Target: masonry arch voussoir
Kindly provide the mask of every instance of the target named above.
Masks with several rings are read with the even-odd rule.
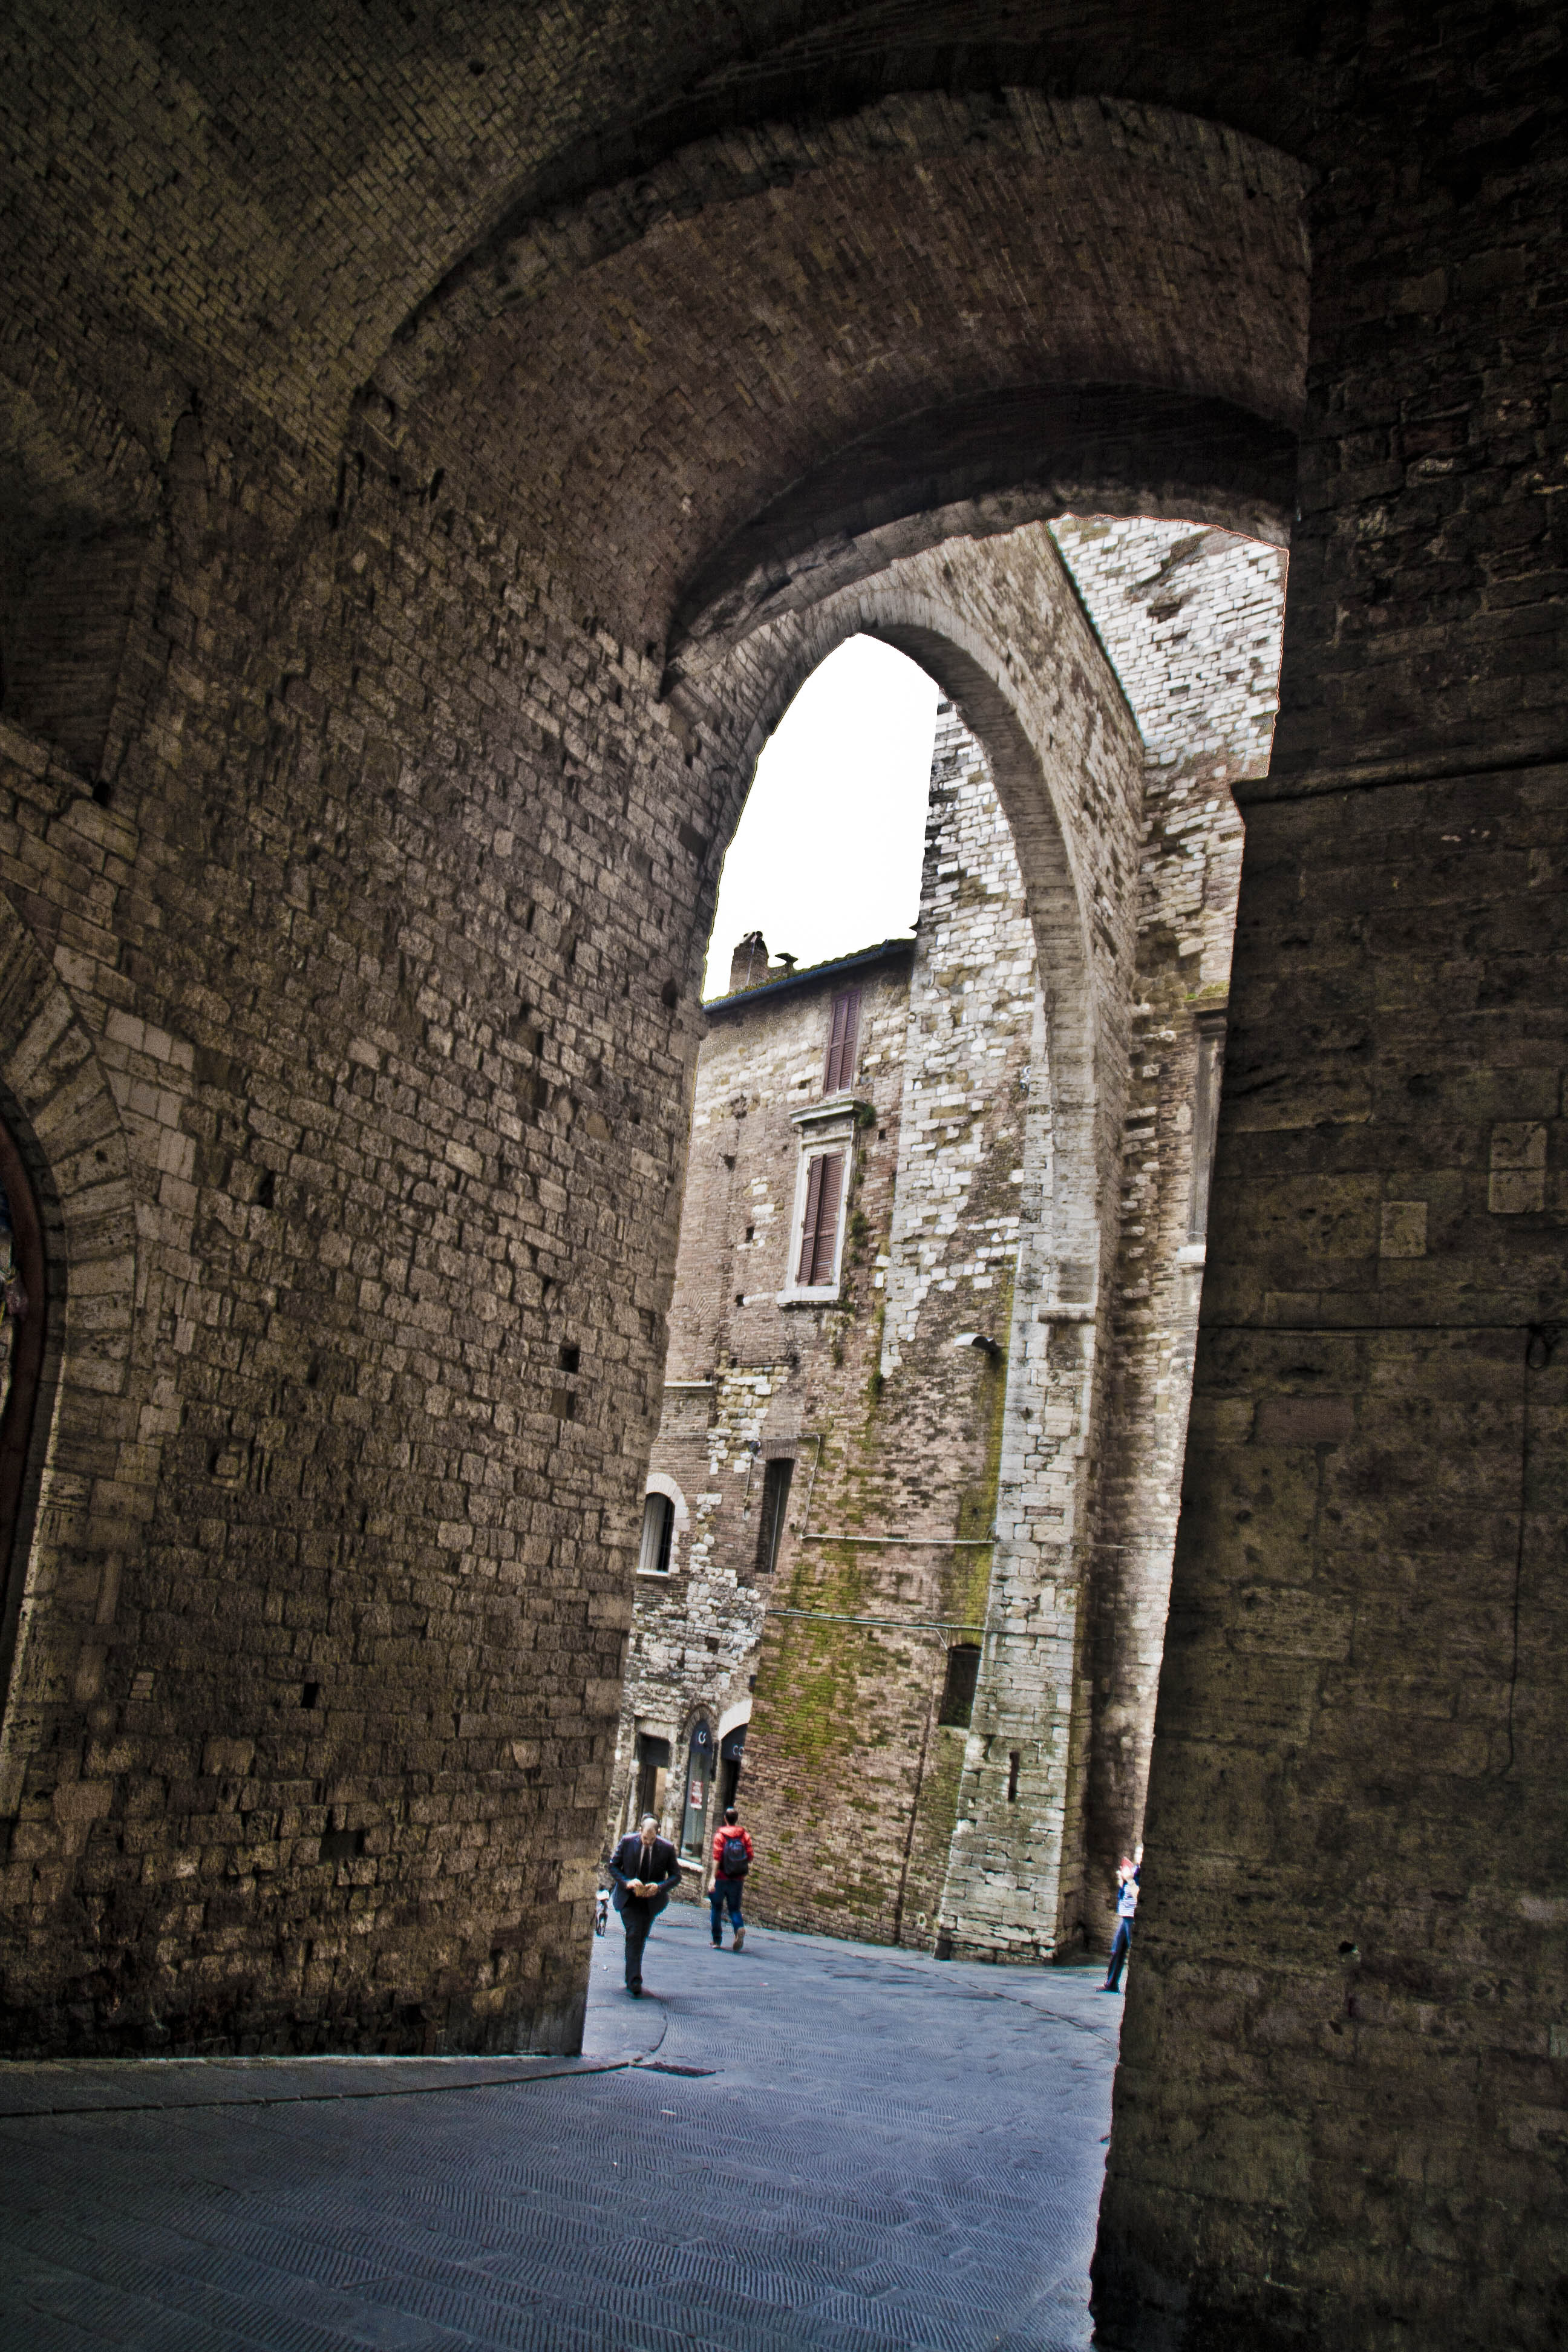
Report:
[[[683,593],[671,624],[668,676],[690,675],[763,623],[879,573],[892,562],[956,537],[986,538],[1068,513],[1165,518],[1196,522],[1280,545],[1289,543],[1296,471],[1295,436],[1229,404],[1146,387],[1108,384],[1018,387],[964,398],[906,418],[839,453],[791,488],[706,561]]]

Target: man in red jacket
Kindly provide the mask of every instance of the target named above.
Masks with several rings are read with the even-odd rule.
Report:
[[[740,1822],[736,1807],[728,1807],[714,1837],[712,1855],[713,1877],[710,1896],[712,1941],[715,1949],[721,1947],[722,1910],[727,1905],[733,1927],[733,1950],[740,1951],[743,1948],[744,1927],[741,1906],[743,1877],[753,1858],[752,1840]]]

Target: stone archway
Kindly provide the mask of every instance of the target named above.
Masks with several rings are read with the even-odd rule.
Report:
[[[595,623],[688,675],[751,628],[956,532],[1002,532],[1070,506],[1189,515],[1279,537],[1293,510],[1294,439],[1306,375],[1304,173],[1279,151],[1178,111],[1099,99],[1054,103],[1006,89],[983,112],[938,92],[901,93],[805,130],[784,122],[690,143],[629,181],[584,189],[548,208],[522,205],[412,310],[357,401],[344,445],[350,465],[436,498],[459,475],[521,520],[590,601]]]
[[[1047,531],[1034,525],[1002,539],[952,541],[749,635],[700,681],[682,685],[679,705],[697,741],[723,727],[728,813],[737,812],[760,748],[805,677],[848,635],[874,634],[920,661],[956,705],[988,755],[990,776],[1009,820],[1041,984],[1019,1204],[1025,1217],[1005,1349],[1008,1371],[981,1714],[1002,1758],[1023,1758],[1026,1803],[1056,1828],[1037,1843],[1029,1926],[991,1920],[986,1873],[1017,1835],[1018,1771],[965,1765],[957,1800],[967,1830],[941,1911],[965,1938],[1046,1954],[1075,1940],[1081,1909],[1081,1762],[1089,1737],[1081,1659],[1093,1563],[1091,1474],[1102,1413],[1110,1267],[1115,1256],[1143,771],[1142,741]],[[778,1825],[813,1795],[769,1746],[771,1709],[788,1710],[789,1676],[823,1670],[782,1660],[794,1633],[762,1637],[763,1818]],[[897,1380],[902,1314],[891,1286],[882,1375]],[[1049,1439],[1027,1410],[1049,1387],[1053,1402]],[[909,1793],[887,1788],[882,1809],[891,1821]],[[1061,1330],[1070,1323],[1075,1362],[1068,1372]],[[797,1918],[792,1893],[781,1916]]]

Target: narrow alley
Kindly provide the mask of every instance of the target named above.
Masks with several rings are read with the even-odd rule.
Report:
[[[995,1969],[811,1937],[753,1932],[742,1955],[710,1949],[705,1915],[679,1905],[658,1923],[647,1953],[651,1998],[635,2005],[619,1990],[619,1928],[595,1948],[584,2059],[50,2062],[10,2066],[0,2082],[0,2340],[32,2352],[431,2352],[505,2346],[511,2352],[786,2351],[1069,2352],[1089,2343],[1087,2289],[1121,2002],[1100,1994],[1100,1968]]]

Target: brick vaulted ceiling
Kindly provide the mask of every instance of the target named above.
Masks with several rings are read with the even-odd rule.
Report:
[[[1150,503],[1281,532],[1288,520],[1305,354],[1305,248],[1299,217],[1302,174],[1269,150],[1170,114],[1085,102],[1068,108],[1011,92],[981,117],[945,98],[890,101],[810,138],[774,132],[686,150],[660,174],[522,229],[388,353],[366,421],[403,437],[410,402],[421,466],[476,464],[555,555],[581,560],[584,514],[598,519],[598,609],[623,639],[659,640],[683,595],[716,556],[730,596],[760,564],[806,558],[819,542],[1031,482],[1046,512],[1111,480]],[[800,510],[775,516],[759,544],[744,534],[782,494]],[[1196,405],[1204,410],[1203,456],[1186,446]]]
[[[1301,200],[1316,116],[1353,72],[1321,10],[1288,6],[1213,9],[1152,7],[1133,43],[1119,8],[1037,9],[943,5],[531,9],[486,5],[368,8],[330,0],[254,11],[127,5],[92,18],[37,5],[9,32],[14,171],[7,205],[14,318],[51,317],[55,382],[34,362],[27,389],[45,409],[100,404],[100,457],[127,431],[160,461],[194,392],[208,412],[264,411],[324,475],[360,428],[408,467],[479,467],[546,549],[602,518],[602,615],[632,639],[659,640],[684,602],[732,594],[758,554],[737,537],[843,452],[919,417],[912,479],[886,478],[871,521],[1032,482],[1141,473],[1146,505],[1179,485],[1189,509],[1271,530],[1289,508],[1287,436],[1300,407],[1305,354]],[[1117,454],[1031,398],[1081,385],[1151,389],[1203,402],[1205,441],[1236,442],[1229,479],[1192,484],[1180,445],[1191,416],[1121,416]],[[826,480],[783,530],[790,563],[847,528],[844,487]],[[58,333],[54,295],[62,279],[95,293],[78,349]],[[978,475],[964,452],[978,437],[991,451]]]
[[[1303,6],[1146,8],[1136,42],[1114,5],[1053,10],[1047,35],[1035,8],[930,5],[844,10],[826,0],[776,5],[520,8],[494,0],[424,6],[281,0],[261,11],[138,1],[92,13],[46,1],[14,14],[5,38],[9,119],[8,247],[19,264],[9,292],[19,310],[46,313],[61,272],[113,289],[127,337],[153,334],[172,375],[215,383],[224,370],[305,444],[332,445],[350,401],[411,315],[474,256],[538,215],[630,177],[634,182],[695,141],[762,122],[849,115],[889,90],[946,89],[982,98],[1009,85],[1137,99],[1222,121],[1300,152],[1342,70],[1331,51],[1303,57],[1300,27],[1325,13]],[[90,357],[100,375],[125,372],[111,331]]]

